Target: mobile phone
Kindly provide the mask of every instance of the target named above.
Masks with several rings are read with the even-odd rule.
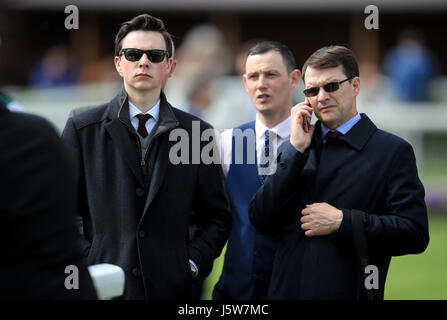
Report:
[[[303,129],[306,133],[310,130],[309,129],[311,119],[305,116],[303,116]],[[306,97],[306,100],[309,106],[311,107],[310,103],[307,99]],[[312,111],[311,114],[312,116]]]

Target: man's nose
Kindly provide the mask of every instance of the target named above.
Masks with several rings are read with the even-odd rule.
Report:
[[[139,66],[141,67],[145,66],[149,66],[150,62],[150,61],[146,53],[143,53],[143,54],[139,61]]]
[[[262,88],[265,88],[266,86],[266,78],[262,75],[260,75],[257,82],[257,87],[258,89]]]
[[[317,96],[318,102],[323,102],[329,99],[329,94],[322,88],[320,88]]]

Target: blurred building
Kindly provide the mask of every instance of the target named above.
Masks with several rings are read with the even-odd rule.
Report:
[[[364,11],[371,1],[361,0],[336,1],[318,0],[212,0],[154,0],[150,1],[138,0],[119,1],[75,0],[66,3],[55,0],[2,0],[0,15],[0,35],[3,42],[0,63],[0,84],[12,84],[25,85],[32,67],[53,44],[66,42],[72,56],[82,67],[100,61],[113,52],[113,38],[121,22],[143,12],[148,12],[165,20],[169,31],[173,34],[176,47],[191,40],[187,33],[200,24],[216,27],[221,35],[215,36],[211,30],[205,38],[195,40],[194,45],[197,61],[200,61],[201,53],[211,50],[214,43],[224,42],[228,50],[234,53],[248,40],[257,38],[272,39],[285,43],[294,52],[299,68],[311,52],[326,44],[344,44],[350,46],[357,55],[358,60],[367,60],[382,66],[385,53],[396,43],[398,32],[409,25],[422,30],[427,35],[426,44],[439,57],[447,56],[447,45],[444,40],[447,30],[441,27],[447,16],[447,2],[443,0],[418,1],[380,0],[373,3],[379,8],[379,30],[366,30],[364,23],[367,16]],[[66,30],[64,23],[67,16],[63,11],[68,4],[76,5],[79,10],[79,29]],[[215,61],[215,68],[224,67],[227,62],[222,57]],[[439,67],[440,74],[447,74],[447,66],[442,60]]]

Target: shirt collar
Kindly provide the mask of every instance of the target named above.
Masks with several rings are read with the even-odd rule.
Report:
[[[334,130],[332,130],[327,127],[321,122],[322,137],[324,138],[329,131],[338,131],[344,135],[362,118],[358,112],[355,116],[341,125]]]
[[[274,127],[269,129],[263,124],[259,118],[259,114],[257,114],[256,117],[255,124],[256,138],[258,139],[263,138],[266,130],[268,130],[273,131],[276,135],[278,137],[282,139],[287,139],[290,135],[290,126],[291,120],[290,116],[286,119],[281,122]]]
[[[150,114],[156,122],[157,122],[159,118],[160,106],[160,98],[155,105],[151,108],[144,114]],[[129,118],[131,119],[137,115],[138,114],[143,113],[133,104],[129,101]]]

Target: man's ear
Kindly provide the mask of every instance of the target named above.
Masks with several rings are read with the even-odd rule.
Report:
[[[117,69],[118,74],[122,77],[123,77],[121,67],[121,61],[120,57],[116,56],[115,56],[114,60],[116,71]]]
[[[247,85],[247,75],[245,74],[243,74],[242,77],[244,84],[246,92],[248,92]]]
[[[168,72],[168,77],[171,77],[173,75],[176,68],[177,62],[174,58],[171,58],[168,62],[167,66]]]
[[[291,88],[296,88],[298,85],[300,81],[301,74],[300,70],[296,69],[295,69],[290,73],[290,77],[292,81],[291,86],[293,87]]]
[[[360,90],[360,78],[358,77],[354,77],[352,80],[352,84],[354,91],[356,97],[359,94]]]

